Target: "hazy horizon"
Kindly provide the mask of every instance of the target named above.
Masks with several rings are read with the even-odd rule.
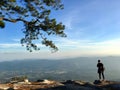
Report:
[[[96,60],[104,58],[120,58],[119,54],[118,56],[116,55],[111,55],[105,56],[107,55],[103,56],[99,56],[95,55],[97,56],[91,55],[87,55],[89,56],[85,55],[79,56],[81,55],[75,56],[67,55],[63,54],[65,55],[60,55],[56,53],[52,54],[54,53],[44,54],[44,52],[41,56],[40,53],[27,53],[23,52],[25,53],[22,52],[20,53],[0,53],[0,62],[8,61],[23,60],[35,60],[33,59],[37,60],[35,59],[40,60],[62,60],[66,59],[64,60],[69,59],[84,58],[96,58]]]

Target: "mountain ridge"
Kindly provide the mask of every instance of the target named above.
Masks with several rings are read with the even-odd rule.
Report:
[[[0,81],[8,81],[9,76],[10,77],[21,76],[26,76],[31,80],[44,79],[61,80],[81,80],[94,82],[92,81],[98,78],[96,63],[97,65],[97,57],[93,58],[94,57],[80,57],[82,58],[78,58],[64,59],[54,60],[50,59],[50,60],[45,59],[41,59],[33,60],[34,59],[26,60],[20,60],[10,61],[0,62],[0,73],[1,71],[0,77]],[[118,71],[119,71],[119,68],[115,68],[118,67],[119,67],[119,57],[114,57],[110,58],[104,57],[105,58],[101,58],[105,65],[106,70],[105,73],[106,79],[111,80],[111,79],[116,81],[120,81],[119,76],[120,75]],[[115,65],[116,67],[114,67]],[[110,76],[111,75],[113,76]]]

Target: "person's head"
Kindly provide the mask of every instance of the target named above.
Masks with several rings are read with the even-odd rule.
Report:
[[[100,60],[98,60],[98,63],[100,63]]]

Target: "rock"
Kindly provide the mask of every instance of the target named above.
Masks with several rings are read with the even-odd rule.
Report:
[[[49,80],[45,79],[44,81],[40,82],[29,82],[32,84],[27,83],[30,81],[28,81],[24,83],[18,82],[20,83],[12,83],[0,84],[0,90],[120,90],[120,84],[119,82],[109,81],[102,81],[96,80],[92,83],[83,81],[79,81],[69,80],[61,82]]]
[[[0,90],[5,90],[9,89],[9,86],[6,84],[0,84]]]
[[[13,88],[9,88],[6,90],[15,90]]]
[[[40,79],[38,80],[37,81],[37,82],[41,82],[45,81]]]
[[[76,84],[76,81],[70,80],[67,80],[61,83],[65,84]]]
[[[50,81],[46,79],[43,81],[43,83],[48,84],[54,83],[52,82],[54,81]]]
[[[25,84],[26,83],[29,83],[29,80],[28,79],[24,79]]]
[[[101,84],[103,82],[99,80],[95,80],[94,83],[95,84]]]

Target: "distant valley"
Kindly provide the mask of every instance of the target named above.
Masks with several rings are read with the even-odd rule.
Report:
[[[32,81],[34,81],[40,79],[60,80],[80,80],[93,81],[97,78],[97,74],[96,72],[97,70],[96,65],[98,57],[81,57],[77,58],[66,59],[56,60],[31,60],[18,60],[10,61],[0,62],[0,81],[2,82],[6,82],[10,80],[10,78],[18,76],[26,76]],[[103,61],[108,69],[107,71],[108,75],[109,75],[109,69],[109,65],[111,65],[113,64],[109,62],[119,62],[120,58],[118,57],[102,57]],[[116,74],[116,80],[118,75],[120,73]],[[119,70],[114,68],[111,70]],[[110,76],[109,76],[107,77],[112,77]]]

